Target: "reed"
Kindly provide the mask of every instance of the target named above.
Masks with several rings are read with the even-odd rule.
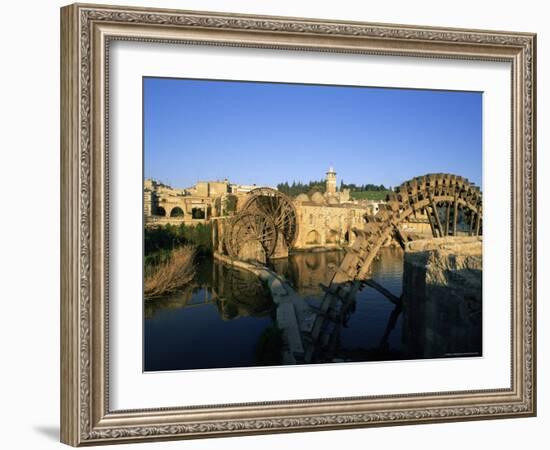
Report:
[[[171,293],[185,287],[193,278],[195,274],[195,267],[194,263],[196,252],[196,247],[192,245],[184,245],[173,250],[165,260],[154,266],[147,268],[145,273],[144,290],[144,294],[146,298],[152,298]]]

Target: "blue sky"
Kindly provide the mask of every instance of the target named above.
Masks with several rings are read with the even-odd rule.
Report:
[[[188,187],[200,180],[228,179],[239,184],[275,185],[280,182],[317,180],[323,178],[329,166],[334,166],[339,180],[359,184],[371,183],[395,186],[412,177],[433,172],[448,172],[464,176],[481,187],[482,175],[482,94],[478,92],[463,92],[243,82],[153,78],[144,78],[144,175],[178,187]]]

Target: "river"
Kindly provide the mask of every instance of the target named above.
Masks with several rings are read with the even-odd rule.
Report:
[[[199,260],[193,285],[184,291],[166,297],[144,302],[144,370],[149,371],[241,367],[263,365],[262,348],[259,344],[264,336],[273,328],[275,309],[269,294],[255,276],[246,272],[230,269],[214,260],[206,257]],[[398,359],[403,357],[401,315],[393,314],[395,306],[376,290],[367,287],[358,292],[355,308],[341,334],[338,358],[347,361],[365,361]],[[321,301],[323,294],[319,284],[329,285],[331,276],[345,254],[340,251],[297,253],[284,260],[277,260],[271,263],[271,268],[285,277],[305,301],[315,306]],[[401,296],[403,258],[400,249],[384,248],[372,266],[372,277],[395,295]]]

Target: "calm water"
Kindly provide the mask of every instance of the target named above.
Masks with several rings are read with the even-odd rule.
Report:
[[[233,270],[208,258],[200,259],[193,287],[183,292],[161,299],[145,302],[144,347],[145,371],[237,367],[264,365],[262,341],[273,329],[275,310],[269,294],[255,276],[246,272]],[[334,356],[337,361],[371,361],[452,356],[445,353],[451,344],[454,352],[475,350],[473,354],[479,355],[481,351],[481,326],[479,320],[475,325],[473,345],[471,329],[465,327],[454,309],[443,310],[439,307],[428,314],[424,304],[412,312],[405,307],[402,311],[376,290],[366,287],[358,292],[354,309],[341,333],[338,352]],[[334,271],[344,256],[343,252],[300,253],[271,263],[272,269],[284,276],[306,302],[313,306],[318,306],[323,296],[320,284],[328,285]],[[372,278],[398,297],[402,294],[403,256],[401,249],[384,248],[372,267]],[[457,333],[440,338],[440,329],[461,330],[468,339],[456,338]],[[418,317],[422,315],[422,327],[417,326],[409,317]]]
[[[255,276],[247,272],[231,270],[209,258],[200,259],[193,288],[165,298],[145,302],[144,347],[144,365],[146,371],[252,366],[256,364],[256,345],[263,331],[273,323],[274,310],[270,295]]]
[[[357,293],[355,307],[346,325],[341,331],[339,353],[335,356],[340,359],[357,361],[403,358],[402,331],[402,315],[393,314],[396,320],[391,321],[395,306],[384,296],[372,288],[366,287]],[[325,252],[321,253],[302,253],[291,256],[288,261],[282,260],[271,264],[275,271],[285,276],[307,302],[314,306],[319,306],[324,294],[319,284],[328,285],[336,267],[338,267],[344,256],[345,252]],[[400,249],[382,248],[379,254],[379,258],[372,263],[372,278],[396,296],[402,296],[403,253]]]

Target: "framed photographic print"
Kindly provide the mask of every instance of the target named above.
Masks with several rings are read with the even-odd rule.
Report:
[[[61,9],[62,313],[61,440],[69,445],[80,445],[528,416],[536,414],[535,283],[535,133],[536,35],[528,33],[457,29],[75,4]]]

